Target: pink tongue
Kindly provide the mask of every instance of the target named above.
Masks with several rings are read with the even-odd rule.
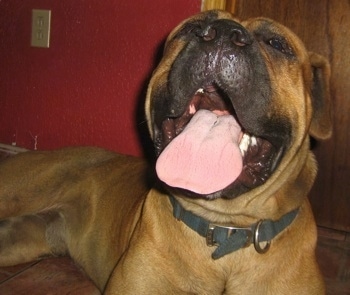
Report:
[[[218,116],[213,112],[206,110],[201,110],[196,113],[187,126],[178,136],[174,138],[161,154],[157,160],[156,169],[158,177],[169,186],[183,188],[201,194],[209,194],[223,189],[230,184],[238,177],[242,170],[242,158],[238,144],[241,130],[240,126],[231,115],[226,115]]]

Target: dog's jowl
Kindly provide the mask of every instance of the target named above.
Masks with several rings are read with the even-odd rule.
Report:
[[[149,186],[148,176],[150,167],[142,160],[95,148],[70,148],[49,152],[27,152],[5,160],[0,165],[0,266],[13,265],[51,255],[70,255],[105,294],[301,294],[324,294],[324,285],[315,259],[316,227],[307,196],[316,175],[316,161],[310,150],[310,138],[325,139],[331,135],[330,99],[328,90],[329,66],[324,58],[305,49],[301,41],[289,29],[269,19],[257,18],[241,21],[226,12],[210,11],[188,18],[173,30],[166,41],[163,58],[155,70],[148,89],[145,110],[157,157],[155,168],[157,176],[153,187]]]

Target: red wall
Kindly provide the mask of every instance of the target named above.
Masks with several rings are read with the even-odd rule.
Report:
[[[142,155],[142,145],[138,130],[146,127],[142,114],[142,106],[146,84],[155,65],[157,54],[165,37],[177,23],[200,10],[200,0],[154,0],[150,1],[96,0],[62,0],[58,1],[46,0],[2,0],[0,6],[0,142],[9,144],[15,141],[18,146],[33,149],[37,138],[37,148],[41,150],[76,145],[94,145],[133,155]],[[49,49],[30,47],[31,9],[48,9],[52,10],[51,40]]]

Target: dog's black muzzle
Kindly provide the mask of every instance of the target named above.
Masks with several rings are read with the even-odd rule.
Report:
[[[162,98],[156,101],[155,108],[155,122],[159,127],[166,117],[175,118],[183,115],[189,103],[189,99],[193,97],[198,89],[203,89],[209,93],[215,93],[219,94],[226,108],[231,108],[244,128],[258,136],[266,135],[266,127],[262,123],[266,122],[266,111],[270,102],[271,92],[268,72],[257,42],[243,26],[236,22],[226,19],[212,20],[208,18],[201,21],[196,21],[185,24],[175,37],[185,41],[185,46],[174,61],[170,71],[166,93]],[[204,106],[203,108],[211,109],[218,106]]]
[[[273,93],[268,69],[258,39],[239,23],[228,19],[217,19],[209,13],[205,19],[186,22],[169,43],[168,47],[172,48],[170,42],[180,42],[184,45],[169,68],[167,81],[158,90],[153,96],[154,139],[157,155],[186,127],[192,117],[188,106],[195,106],[196,110],[204,109],[212,111],[222,111],[227,112],[234,116],[241,126],[243,132],[254,136],[259,139],[256,149],[248,152],[245,156],[244,170],[236,182],[218,195],[231,198],[264,183],[269,177],[279,163],[290,136],[290,125],[282,118],[272,116],[269,110],[273,108]]]

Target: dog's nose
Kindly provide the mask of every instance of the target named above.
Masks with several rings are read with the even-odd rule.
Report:
[[[231,40],[233,43],[239,46],[251,45],[252,41],[249,34],[245,28],[241,27],[238,27],[233,30]]]
[[[245,46],[251,44],[252,40],[248,32],[244,27],[237,23],[232,21],[229,22],[224,20],[225,21],[219,21],[212,24],[208,25],[203,29],[197,30],[196,35],[203,40],[207,42],[221,38],[227,38],[231,40],[235,44],[238,46]]]

